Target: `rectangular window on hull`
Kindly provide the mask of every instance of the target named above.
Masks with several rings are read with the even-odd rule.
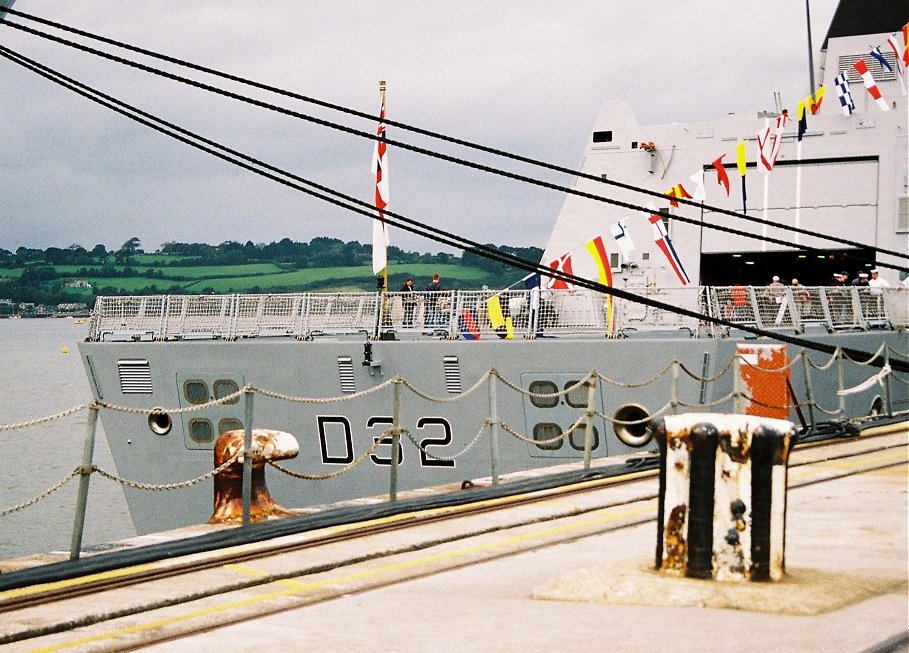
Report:
[[[607,143],[612,142],[613,134],[611,130],[607,131],[597,131],[593,132],[592,139],[594,143]]]

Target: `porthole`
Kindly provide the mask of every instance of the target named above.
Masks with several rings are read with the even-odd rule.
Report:
[[[613,418],[613,428],[616,435],[621,442],[632,447],[641,447],[645,445],[651,440],[652,434],[650,427],[650,415],[645,407],[635,404],[625,404],[615,411]],[[634,422],[630,424],[626,422]]]
[[[204,444],[211,443],[214,439],[214,430],[211,421],[207,419],[197,418],[190,420],[188,428],[190,438],[197,443]]]
[[[219,421],[218,426],[218,433],[221,434],[229,431],[240,430],[244,429],[243,423],[239,420],[234,418],[224,418]]]
[[[172,425],[172,420],[169,414],[154,408],[148,417],[148,424],[151,431],[158,435],[165,435],[170,432]]]
[[[557,406],[560,398],[555,393],[559,392],[556,384],[551,381],[539,380],[530,383],[529,389],[531,402],[535,407],[542,408],[551,408]],[[536,395],[553,395],[555,396],[543,397]]]
[[[186,380],[183,385],[184,397],[189,403],[198,405],[209,402],[209,392],[207,383],[202,380]]]
[[[566,391],[565,398],[567,404],[572,407],[577,408],[587,408],[589,384],[585,383],[581,383],[580,380],[574,380],[565,384],[564,389]],[[572,388],[569,392],[568,388]]]
[[[572,432],[569,436],[569,443],[572,448],[578,451],[584,451],[585,431],[585,427],[579,427]],[[593,436],[591,446],[591,452],[599,447],[599,436],[598,431],[595,426],[593,429]]]
[[[551,423],[537,423],[533,429],[533,438],[536,442],[536,446],[541,449],[551,451],[560,449],[563,443],[564,438],[559,439],[551,442],[545,442],[557,437],[563,433],[562,429],[557,424]]]
[[[238,384],[233,380],[229,379],[217,379],[213,385],[213,390],[215,399],[220,399],[238,392],[239,388]],[[227,404],[236,404],[239,400],[239,396],[223,403]]]

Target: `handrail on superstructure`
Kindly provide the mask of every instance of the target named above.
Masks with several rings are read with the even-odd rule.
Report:
[[[437,292],[389,293],[386,304],[379,293],[308,293],[99,297],[93,311],[89,332],[89,341],[221,339],[230,341],[258,337],[288,337],[307,341],[316,337],[362,334],[369,338],[380,336],[379,332],[468,339],[558,337],[623,337],[635,332],[682,331],[692,336],[727,336],[728,328],[585,289],[573,290],[498,290],[453,290]],[[834,331],[909,328],[909,291],[903,288],[775,286],[704,286],[675,288],[637,288],[632,290],[642,297],[716,317],[738,325],[800,333],[812,328]]]

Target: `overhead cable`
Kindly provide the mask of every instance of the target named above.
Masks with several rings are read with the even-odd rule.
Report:
[[[272,180],[371,219],[378,219],[371,205],[240,153],[140,110],[51,69],[0,45],[1,56],[124,116],[193,147]],[[733,323],[721,318],[661,302],[547,267],[427,225],[394,212],[385,210],[385,222],[404,230],[461,249],[471,249],[480,256],[510,265],[518,269],[559,279],[585,288],[658,309],[771,338],[809,349],[832,354],[839,350],[856,359],[872,359],[871,364],[879,367],[884,364],[884,359],[866,351],[844,348],[746,325]],[[909,371],[909,363],[891,359],[890,366],[899,371]]]
[[[246,103],[374,141],[377,137],[374,132],[358,130],[222,89],[136,62],[31,28],[6,21],[4,25],[146,72]],[[158,53],[16,11],[12,14],[82,36],[188,68],[365,119],[377,121],[379,117],[225,73]],[[578,190],[459,158],[386,137],[386,142],[390,145],[466,167],[515,180],[648,214],[654,212],[650,208]],[[665,194],[555,165],[427,130],[385,118],[386,124],[416,133],[517,161],[666,200]],[[789,240],[773,238],[670,213],[671,219],[709,229],[818,254],[827,252],[819,248],[795,245]],[[787,226],[786,230],[860,249],[870,249],[899,258],[909,258],[907,254],[805,229]],[[753,223],[777,227],[781,225],[768,220],[681,198],[672,198],[676,202],[702,208],[706,211],[730,216]],[[877,261],[877,266],[900,270],[906,268]],[[862,262],[875,261],[848,253],[849,258]]]

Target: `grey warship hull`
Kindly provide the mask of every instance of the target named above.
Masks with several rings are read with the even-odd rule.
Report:
[[[500,339],[487,328],[476,341],[397,329],[395,340],[370,338],[361,333],[246,337],[206,337],[187,327],[185,304],[195,298],[172,298],[171,315],[183,312],[182,335],[121,328],[141,320],[120,310],[116,330],[104,330],[95,320],[96,338],[79,347],[96,398],[105,405],[101,416],[119,476],[152,486],[182,483],[213,470],[212,445],[219,432],[244,427],[249,409],[243,387],[250,387],[252,426],[286,431],[298,438],[300,454],[282,465],[307,480],[268,469],[267,482],[278,503],[296,508],[389,494],[391,440],[382,436],[394,423],[395,385],[399,385],[399,423],[404,430],[398,468],[398,486],[401,490],[443,485],[584,459],[586,411],[593,410],[594,433],[589,455],[596,458],[653,450],[646,429],[648,419],[673,412],[748,410],[752,389],[742,386],[736,347],[770,342],[733,333],[717,337],[661,328],[646,332],[639,328],[624,338],[544,332],[532,338]],[[841,397],[837,392],[865,383],[881,369],[821,353],[788,347],[788,379],[799,408],[817,422],[909,409],[906,386],[894,380],[887,393],[882,382]],[[142,533],[206,521],[213,505],[211,479],[162,493],[127,485],[124,491],[137,528]],[[907,349],[907,332],[890,328],[871,328],[855,332],[810,332],[813,342],[893,356]],[[783,414],[798,422],[795,401],[783,396]],[[584,380],[592,373],[598,375],[591,406]],[[262,296],[261,302],[274,304],[281,296]],[[894,302],[905,299],[903,291],[893,291]]]

